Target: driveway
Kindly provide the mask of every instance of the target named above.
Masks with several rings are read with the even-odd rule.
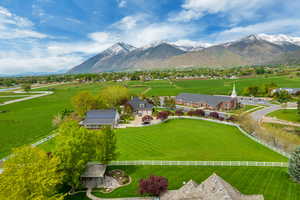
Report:
[[[276,105],[272,104],[271,105],[270,107],[266,107],[262,109],[252,112],[250,115],[255,121],[260,122],[261,122],[264,117],[265,116],[270,113],[281,109],[285,109],[280,105]],[[294,103],[288,103],[287,107],[286,107],[287,109],[291,108],[295,108],[297,105]]]

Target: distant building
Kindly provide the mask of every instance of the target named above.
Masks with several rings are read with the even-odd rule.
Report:
[[[298,93],[300,93],[300,88],[279,88],[272,90],[272,94],[282,91],[287,91],[289,94],[294,95]]]
[[[119,121],[119,113],[114,109],[104,109],[100,110],[92,110],[88,112],[87,113],[85,119],[79,124],[85,126],[86,128],[93,129],[98,129],[102,127],[100,126],[107,126],[116,127]]]
[[[104,184],[104,176],[106,169],[106,165],[93,163],[88,163],[84,172],[80,177],[80,181],[83,186],[87,188],[96,188]]]
[[[229,110],[236,109],[238,106],[238,99],[234,97],[222,96],[205,95],[197,94],[183,93],[176,96],[176,104],[181,105],[193,107],[208,109],[213,110]]]
[[[137,97],[133,97],[128,103],[131,107],[133,111],[136,115],[143,116],[148,115],[152,115],[153,107],[153,105],[148,102],[144,100],[142,100]]]
[[[242,194],[235,188],[228,183],[216,174],[214,174],[199,185],[195,182],[191,180],[179,189],[177,190],[172,190],[168,191],[160,196],[160,200],[217,200],[264,200],[263,195],[246,195]]]

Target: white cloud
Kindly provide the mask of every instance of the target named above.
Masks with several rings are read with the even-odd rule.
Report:
[[[127,3],[127,1],[125,0],[117,0],[118,6],[119,7],[121,8],[126,7]]]
[[[34,24],[29,20],[25,18],[16,15],[12,13],[8,10],[6,8],[0,7],[0,39],[7,39],[28,38],[37,38],[39,39],[48,37],[47,35],[33,30]]]
[[[278,19],[280,20],[276,20],[265,22],[263,22],[251,25],[245,26],[234,27],[230,29],[214,34],[216,41],[225,41],[238,39],[245,36],[252,34],[257,34],[261,33],[274,34],[282,33],[294,35],[292,34],[296,33],[300,33],[300,19]]]
[[[184,46],[197,47],[207,47],[212,46],[212,44],[200,41],[196,41],[187,39],[181,39],[183,40],[178,40],[172,43],[173,44],[180,46]]]
[[[244,18],[252,18],[257,16],[256,10],[262,7],[271,2],[271,0],[214,0],[185,0],[182,6],[182,10],[178,13],[171,14],[169,20],[174,21],[187,22],[193,20],[198,19],[207,14],[225,13],[229,15],[233,20],[240,20]]]

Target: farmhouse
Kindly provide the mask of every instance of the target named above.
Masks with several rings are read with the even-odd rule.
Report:
[[[101,164],[89,163],[88,163],[84,172],[80,177],[80,181],[83,186],[87,188],[96,188],[104,184],[104,176],[106,169],[106,165]]]
[[[297,95],[295,94],[300,93],[300,88],[278,88],[273,90],[272,89],[272,94],[282,91],[286,91],[290,94],[293,95]]]
[[[88,112],[87,113],[85,118],[86,119],[79,123],[87,128],[92,129],[98,129],[102,127],[100,126],[107,126],[116,127],[118,123],[120,116],[119,118],[119,113],[114,109],[104,109],[100,110],[92,110]]]
[[[133,97],[128,103],[131,107],[133,111],[136,115],[143,116],[148,115],[152,115],[153,105],[148,102],[144,100],[142,100],[137,97]]]
[[[195,182],[191,180],[186,184],[179,189],[175,190],[168,191],[162,195],[161,194],[160,200],[186,200],[190,199],[190,200],[194,199],[201,200],[264,200],[263,195],[246,195],[242,194],[236,189],[217,175],[213,173],[213,175],[199,185]]]
[[[181,105],[193,107],[208,109],[213,110],[229,110],[236,109],[238,106],[238,99],[235,97],[222,96],[204,95],[198,94],[182,93],[177,96],[176,97],[176,104]]]

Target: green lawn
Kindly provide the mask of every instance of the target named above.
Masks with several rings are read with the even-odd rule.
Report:
[[[147,127],[119,129],[116,130],[117,136],[117,146],[119,154],[118,160],[198,160],[211,160],[224,161],[228,160],[239,161],[276,161],[285,162],[288,160],[282,156],[255,142],[245,136],[235,127],[215,123],[206,121],[185,119],[167,121],[162,124]],[[55,139],[39,146],[47,151],[53,150],[55,143]]]
[[[268,114],[268,116],[278,118],[276,119],[285,120],[287,121],[299,123],[300,121],[300,115],[296,112],[298,112],[297,109],[280,109],[282,110],[278,110]]]
[[[236,128],[231,126],[205,121],[185,119],[178,120],[172,120],[162,124],[140,128],[135,128],[117,129],[117,145],[120,153],[119,160],[237,160],[260,161],[287,161],[284,157],[251,140],[245,136]]]
[[[257,167],[214,167],[210,166],[206,167],[200,166],[123,166],[121,167],[112,167],[109,169],[122,169],[128,173],[133,179],[132,184],[123,188],[118,189],[112,193],[106,195],[96,192],[94,194],[100,197],[129,197],[138,196],[137,189],[138,191],[138,182],[141,178],[145,178],[152,174],[154,175],[165,176],[169,182],[169,189],[177,189],[182,186],[182,183],[192,179],[199,183],[203,181],[213,173],[216,173],[243,193],[246,194],[263,194],[266,200],[300,200],[300,184],[293,183],[289,178],[285,168]],[[84,193],[70,198],[72,200],[86,200]]]

